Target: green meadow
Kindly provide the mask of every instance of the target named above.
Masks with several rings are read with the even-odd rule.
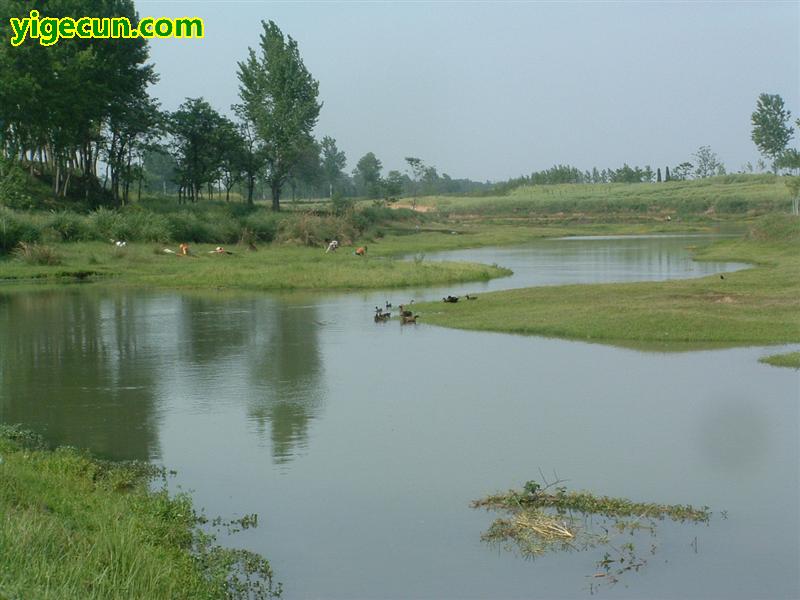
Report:
[[[464,329],[560,337],[624,345],[662,345],[666,348],[675,344],[763,344],[800,342],[800,219],[786,215],[774,215],[759,221],[745,238],[716,243],[696,255],[695,259],[722,260],[752,263],[753,269],[695,279],[659,282],[539,287],[482,294],[477,301],[453,304],[425,303],[417,306],[426,323]]]

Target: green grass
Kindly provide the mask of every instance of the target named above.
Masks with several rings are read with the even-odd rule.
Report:
[[[506,196],[472,197],[451,197],[443,196],[425,197],[418,200],[417,205],[455,218],[464,218],[532,220],[542,222],[591,222],[655,220],[664,221],[667,216],[684,221],[708,220],[758,215],[779,210],[786,210],[790,201],[790,195],[781,178],[771,175],[730,175],[690,181],[673,181],[666,183],[618,184],[573,184],[528,186],[515,189]],[[407,205],[411,202],[406,199],[402,204]]]
[[[717,275],[698,279],[657,282],[541,287],[482,294],[477,301],[453,304],[429,303],[416,305],[426,323],[465,329],[560,337],[624,345],[663,345],[666,350],[675,343],[710,344],[764,344],[800,342],[800,219],[777,215],[758,228],[746,239],[716,243],[700,254],[699,259],[740,261],[755,264],[754,268],[727,274],[723,280]]]
[[[262,577],[260,589],[268,595],[273,593],[269,565],[262,558],[246,552],[223,550],[197,528],[200,522],[187,495],[169,496],[166,491],[150,491],[147,485],[153,470],[145,465],[101,462],[73,448],[45,449],[35,436],[0,425],[0,557],[0,597],[38,600],[183,599],[249,598],[242,571],[248,559]]]
[[[61,264],[54,266],[34,265],[13,259],[0,262],[0,279],[21,281],[34,278],[42,281],[94,278],[108,283],[167,288],[234,288],[248,290],[338,289],[383,288],[433,285],[440,282],[459,282],[483,280],[510,274],[501,267],[464,263],[444,263],[420,261],[401,261],[371,249],[367,258],[354,257],[351,249],[343,248],[335,253],[325,254],[323,250],[303,247],[270,246],[255,252],[233,246],[233,255],[208,254],[214,247],[209,245],[192,246],[193,257],[180,257],[162,252],[164,245],[131,244],[122,249],[96,242],[59,245]]]
[[[789,353],[773,355],[761,358],[759,362],[779,367],[785,367],[797,369],[800,369],[800,352],[791,352]]]

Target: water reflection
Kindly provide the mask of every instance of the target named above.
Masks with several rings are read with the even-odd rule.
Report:
[[[319,349],[317,306],[276,302],[269,312],[269,327],[259,328],[256,338],[255,351],[250,354],[250,375],[257,393],[248,400],[248,414],[261,433],[265,432],[267,422],[271,424],[271,436],[273,459],[275,463],[284,463],[289,461],[298,448],[306,448],[309,421],[318,411],[322,401],[321,384],[322,367]]]
[[[158,451],[154,412],[154,370],[142,367],[151,353],[147,331],[140,326],[148,308],[132,296],[120,295],[102,296],[81,293],[45,292],[34,294],[0,295],[0,420],[7,423],[20,423],[45,435],[50,443],[89,446],[101,456],[117,459],[149,459]]]

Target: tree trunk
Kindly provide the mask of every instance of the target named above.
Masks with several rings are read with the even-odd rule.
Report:
[[[255,177],[252,175],[248,175],[248,180],[247,185],[248,193],[247,200],[248,204],[252,206],[254,203],[253,199],[255,183]]]
[[[280,211],[280,199],[281,187],[280,183],[272,181],[271,185],[272,199],[272,207],[273,211],[278,212]]]

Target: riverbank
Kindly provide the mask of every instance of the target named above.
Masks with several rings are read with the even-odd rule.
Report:
[[[660,282],[538,287],[482,294],[477,301],[452,304],[423,303],[416,306],[426,323],[464,329],[559,337],[629,346],[656,345],[666,349],[675,344],[767,344],[800,342],[800,220],[786,215],[774,215],[759,222],[745,239],[719,242],[697,253],[695,259],[746,262],[755,265],[752,269],[697,279]]]
[[[187,495],[169,496],[165,490],[151,491],[147,485],[158,471],[148,465],[135,463],[109,463],[72,448],[46,449],[37,435],[0,425],[0,556],[0,599],[106,600],[110,598],[187,599],[249,598],[248,592],[260,589],[269,596],[280,590],[273,586],[270,565],[258,555],[220,548],[200,528],[201,521]],[[250,574],[259,582],[257,587],[244,581],[248,563]]]
[[[510,271],[501,266],[427,261],[424,253],[466,248],[518,244],[538,238],[571,235],[632,234],[710,231],[709,225],[695,225],[689,228],[673,227],[669,224],[605,224],[543,227],[428,224],[421,229],[398,227],[377,238],[358,240],[368,248],[366,257],[354,256],[354,247],[341,247],[334,253],[325,253],[324,249],[286,244],[259,244],[255,251],[241,245],[225,246],[226,253],[218,254],[213,252],[217,246],[209,244],[191,244],[191,257],[180,257],[164,250],[178,251],[177,244],[128,243],[122,248],[103,242],[65,242],[34,246],[32,252],[42,252],[43,256],[21,256],[17,253],[0,260],[0,283],[73,283],[77,281],[95,281],[107,284],[157,288],[186,289],[226,288],[260,291],[419,287],[487,280],[508,275]]]

